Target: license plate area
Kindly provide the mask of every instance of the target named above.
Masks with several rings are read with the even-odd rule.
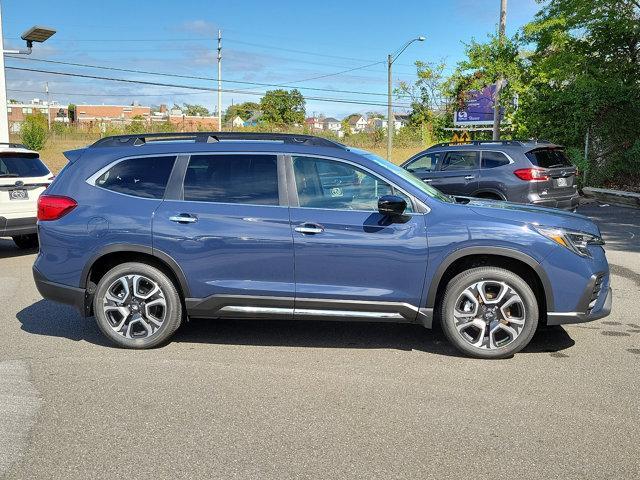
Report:
[[[12,200],[26,200],[29,198],[28,195],[28,191],[25,189],[11,189],[13,190],[9,190],[9,199]]]
[[[573,185],[573,177],[559,177],[561,178],[554,179],[554,186],[559,187],[569,187]]]

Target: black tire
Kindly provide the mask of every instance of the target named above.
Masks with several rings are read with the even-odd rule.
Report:
[[[530,286],[518,275],[505,269],[494,267],[479,267],[462,272],[451,280],[447,285],[441,307],[441,323],[443,331],[450,342],[460,351],[465,354],[476,358],[491,359],[498,359],[510,357],[522,349],[529,343],[535,332],[538,324],[539,312],[537,300]],[[511,289],[505,295],[513,293],[519,297],[520,302],[513,303],[517,309],[524,308],[520,315],[524,320],[523,326],[500,322],[499,317],[493,320],[511,328],[519,333],[508,343],[501,347],[496,340],[493,348],[483,348],[472,345],[474,338],[470,339],[468,334],[460,333],[456,325],[461,325],[464,320],[459,323],[454,316],[454,312],[459,301],[465,302],[463,294],[466,290],[482,281],[506,283]],[[484,321],[488,323],[491,316],[496,314],[496,308],[492,305],[485,305],[478,295],[478,312],[487,307],[494,312],[488,313],[489,317],[478,315]],[[471,326],[471,332],[476,331],[478,335],[477,340],[480,340],[484,331]],[[485,341],[489,343],[489,336],[485,336]],[[488,325],[485,330],[491,330]],[[498,308],[498,315],[502,316]],[[506,334],[503,330],[499,334]]]
[[[183,310],[180,296],[175,286],[168,276],[158,269],[147,264],[131,262],[119,265],[108,271],[99,281],[97,287],[93,302],[94,312],[97,324],[101,330],[112,342],[121,347],[135,349],[143,349],[155,347],[167,341],[181,324],[183,316]],[[165,304],[163,308],[164,318],[159,327],[145,320],[139,320],[135,326],[131,328],[131,338],[127,338],[125,333],[118,333],[112,325],[117,324],[124,315],[118,313],[119,317],[114,320],[113,313],[107,314],[104,309],[107,291],[122,277],[140,276],[155,283],[159,288],[161,297]],[[130,311],[129,322],[125,321],[123,329],[133,320],[134,307],[140,313],[144,308],[144,301],[126,307]],[[148,327],[154,328],[153,332],[143,337],[135,337],[135,329],[143,325],[142,321]],[[118,305],[113,302],[106,300],[110,305]],[[140,302],[136,297],[135,302]],[[132,290],[131,286],[127,287]]]
[[[24,235],[13,236],[12,238],[16,246],[20,249],[33,249],[38,248],[39,244],[38,239],[38,234],[28,234]]]

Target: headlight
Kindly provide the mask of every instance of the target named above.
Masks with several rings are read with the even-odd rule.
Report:
[[[588,245],[605,245],[601,237],[583,232],[557,228],[533,226],[536,231],[547,238],[583,257],[592,257],[588,249]]]

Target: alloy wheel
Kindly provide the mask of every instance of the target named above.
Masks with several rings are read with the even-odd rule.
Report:
[[[120,277],[108,287],[103,300],[103,310],[109,325],[114,331],[125,338],[134,339],[150,337],[156,333],[162,326],[167,315],[167,302],[164,293],[157,282],[145,276],[131,274]]]
[[[492,350],[510,345],[521,333],[525,324],[526,314],[524,302],[517,291],[510,285],[502,281],[484,280],[472,284],[461,293],[456,301],[453,313],[457,332],[466,342],[477,348]]]

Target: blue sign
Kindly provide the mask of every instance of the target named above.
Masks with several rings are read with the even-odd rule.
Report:
[[[458,126],[471,125],[492,125],[494,120],[494,101],[496,85],[492,84],[480,90],[472,90],[467,93],[463,108],[454,113],[454,125]],[[501,109],[501,116],[505,113]]]

